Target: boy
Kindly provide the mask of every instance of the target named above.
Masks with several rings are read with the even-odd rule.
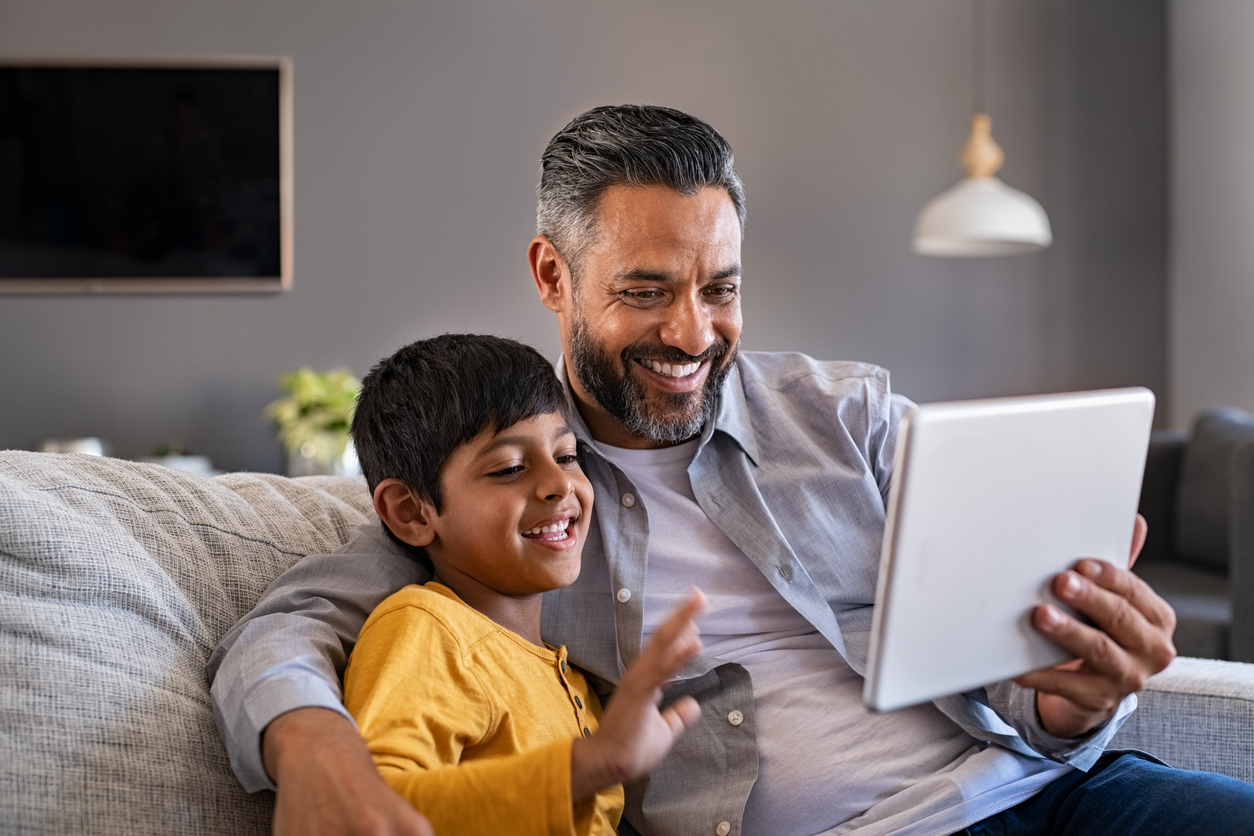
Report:
[[[378,513],[389,534],[432,565],[431,582],[407,587],[383,602],[365,623],[345,674],[345,700],[385,780],[430,819],[437,833],[610,834],[618,824],[623,804],[621,784],[650,770],[701,711],[690,697],[659,711],[660,689],[701,646],[692,619],[704,606],[698,591],[679,607],[623,677],[605,714],[582,674],[567,664],[565,648],[546,647],[540,637],[541,593],[571,584],[577,578],[594,495],[580,467],[564,391],[549,363],[533,349],[503,338],[450,334],[410,344],[376,365],[364,381],[351,431]]]

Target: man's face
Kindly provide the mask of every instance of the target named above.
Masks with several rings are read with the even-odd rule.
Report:
[[[570,306],[558,313],[575,396],[595,438],[623,447],[654,447],[681,442],[697,434],[715,409],[720,386],[734,359],[741,329],[740,290],[740,225],[734,206],[724,189],[706,188],[691,197],[662,186],[615,186],[606,191],[598,207],[599,235],[579,260]]]

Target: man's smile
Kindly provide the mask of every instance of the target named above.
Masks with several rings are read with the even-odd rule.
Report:
[[[644,378],[648,380],[651,386],[662,391],[674,394],[693,392],[701,387],[710,364],[709,360],[681,363],[670,363],[644,358],[635,358],[633,365],[642,370]]]
[[[701,367],[702,363],[698,362],[679,364],[674,364],[647,359],[637,358],[635,362],[661,375],[676,378],[683,378],[692,375]]]

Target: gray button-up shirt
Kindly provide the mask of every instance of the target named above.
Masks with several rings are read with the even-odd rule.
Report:
[[[856,673],[865,674],[879,556],[898,424],[910,402],[891,394],[886,371],[866,364],[821,362],[800,354],[743,352],[725,381],[715,419],[705,427],[689,472],[695,497],[707,515],[759,568],[775,589],[839,651]],[[342,712],[339,677],[362,624],[375,605],[405,584],[426,582],[429,574],[392,544],[376,523],[364,526],[336,554],[307,557],[279,578],[251,614],[225,637],[209,663],[216,716],[239,780],[251,791],[273,786],[260,763],[260,734],[273,718],[297,707],[321,706]],[[640,652],[648,562],[648,514],[628,476],[598,453],[576,410],[573,417],[585,470],[597,494],[580,576],[574,585],[545,594],[542,631],[547,642],[564,645],[604,695]],[[743,666],[700,656],[683,668],[666,699],[691,693],[702,704],[702,717],[651,775],[627,787],[626,822],[647,834],[713,833],[726,821],[734,835],[758,770],[752,682]],[[1009,682],[935,701],[939,709],[975,738],[1033,757],[1045,757],[1083,769],[1090,767],[1136,702],[1130,696],[1113,720],[1081,740],[1054,739],[1037,723],[1033,694]],[[725,721],[735,711],[740,723]]]

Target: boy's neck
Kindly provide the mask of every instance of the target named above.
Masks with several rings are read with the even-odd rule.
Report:
[[[454,570],[441,571],[440,566],[435,566],[432,581],[442,584],[451,590],[466,604],[506,629],[511,631],[537,646],[544,646],[540,633],[542,595],[538,594],[521,598],[509,596],[488,587],[469,576]]]

